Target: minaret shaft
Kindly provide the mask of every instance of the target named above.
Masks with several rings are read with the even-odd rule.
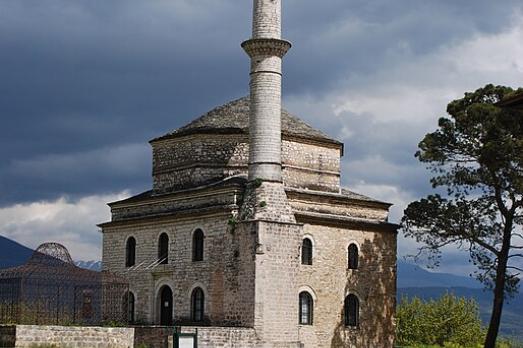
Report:
[[[289,42],[280,39],[281,35],[281,0],[254,0],[253,21],[253,38],[243,43],[242,46],[251,58],[250,91],[250,120],[249,127],[250,141],[249,164],[249,180],[261,179],[267,181],[282,182],[281,169],[281,95],[282,73],[282,58],[291,46]]]
[[[254,39],[259,38],[268,38],[281,39],[281,0],[254,0],[253,15],[253,29],[252,36]]]

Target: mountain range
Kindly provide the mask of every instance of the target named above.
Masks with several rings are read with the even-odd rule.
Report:
[[[18,243],[12,240],[7,238],[0,235],[0,269],[12,267],[17,266],[23,264],[32,256],[33,250]]]
[[[415,265],[399,260],[398,265],[398,289],[397,296],[399,302],[403,298],[416,296],[423,299],[435,299],[449,291],[457,296],[475,299],[479,305],[481,317],[484,323],[488,323],[492,300],[492,293],[483,289],[483,285],[473,278],[445,273],[432,272]],[[503,335],[514,337],[523,341],[523,298],[523,294],[517,294],[514,298],[508,299],[504,307],[503,317],[500,331]],[[5,237],[0,236],[0,269],[24,264],[32,254],[33,250]],[[80,267],[97,271],[101,270],[101,261],[83,261],[79,260],[74,263]]]
[[[416,265],[400,260],[398,260],[397,279],[398,277],[398,288],[407,288],[446,287],[462,287],[466,288],[479,289],[483,288],[482,284],[474,278],[465,276],[461,276],[445,273],[434,272],[428,271]]]
[[[81,268],[87,269],[95,271],[101,271],[102,267],[102,262],[100,261],[96,261],[93,260],[89,261],[75,261],[76,266],[80,267]]]

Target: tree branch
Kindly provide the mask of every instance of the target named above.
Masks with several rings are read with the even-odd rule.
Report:
[[[512,235],[512,237],[518,237],[522,239],[523,239],[523,235],[518,233],[513,232]]]
[[[480,239],[473,238],[470,240],[478,244],[484,248],[490,251],[497,256],[499,256],[499,251],[491,245],[487,243]]]
[[[501,191],[499,184],[498,179],[495,173],[491,170],[490,171],[492,176],[496,183],[494,186],[495,198],[496,202],[501,213],[504,217],[508,217],[510,213],[505,204],[503,201]]]

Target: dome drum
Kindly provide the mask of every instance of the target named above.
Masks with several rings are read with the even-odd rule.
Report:
[[[174,139],[153,143],[153,190],[155,194],[162,194],[207,185],[229,177],[242,174],[247,175],[249,147],[247,135],[237,134],[194,134]],[[285,138],[282,143],[282,167],[283,179],[285,186],[319,191],[338,192],[340,188],[340,149],[336,147],[328,147],[315,144],[309,144]]]

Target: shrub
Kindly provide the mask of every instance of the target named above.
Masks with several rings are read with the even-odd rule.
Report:
[[[416,297],[410,300],[406,298],[402,299],[397,310],[397,342],[398,346],[415,347],[431,346],[450,348],[474,348],[482,346],[484,335],[481,324],[478,305],[475,301],[464,298],[460,298],[447,293],[438,299],[425,302]]]

